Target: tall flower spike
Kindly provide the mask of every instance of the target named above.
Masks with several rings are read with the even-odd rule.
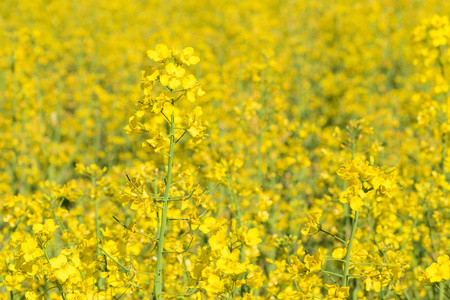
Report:
[[[192,136],[195,145],[205,138],[206,124],[201,118],[203,112],[200,106],[195,107],[193,111],[184,117],[185,126],[181,128],[174,123],[181,118],[174,114],[179,111],[174,108],[178,105],[183,96],[191,102],[195,102],[195,97],[203,95],[204,93],[194,75],[188,73],[185,67],[199,63],[199,58],[194,53],[193,48],[187,48],[182,51],[167,47],[166,45],[158,44],[155,49],[147,52],[150,59],[157,65],[143,68],[140,87],[143,93],[142,98],[138,101],[136,112],[133,116],[129,118],[129,122],[125,129],[128,134],[147,134],[146,138],[142,143],[143,150],[152,154],[163,154],[168,157],[167,166],[167,173],[164,179],[164,184],[156,188],[161,190],[155,201],[143,187],[141,191],[136,191],[137,187],[130,181],[131,186],[123,190],[123,204],[131,203],[130,208],[141,214],[149,214],[157,211],[159,217],[156,235],[159,239],[153,241],[157,248],[153,295],[157,300],[161,299],[163,292],[164,247],[170,247],[167,241],[164,245],[169,211],[169,202],[171,198],[173,160],[175,153],[175,146],[187,132]],[[150,130],[144,119],[149,114],[153,117],[157,115],[162,116],[170,126],[161,130]],[[223,249],[226,240],[226,232],[220,231],[210,239],[211,244],[217,246],[216,250]],[[251,243],[255,243],[256,237],[249,232]],[[182,202],[182,207],[187,208],[186,202]],[[190,216],[190,219],[196,219],[198,216]],[[243,272],[247,271],[243,265]]]

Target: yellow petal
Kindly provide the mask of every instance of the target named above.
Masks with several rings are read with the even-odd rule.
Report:
[[[182,84],[183,88],[185,89],[189,89],[194,87],[197,83],[197,81],[194,75],[191,74],[184,78],[183,77]]]
[[[67,257],[64,255],[62,254],[58,256],[58,257],[50,259],[50,264],[53,269],[58,269],[63,267],[67,262]]]
[[[344,248],[339,248],[335,249],[332,253],[332,257],[336,259],[343,259],[345,257],[346,253],[346,249]]]
[[[204,114],[203,113],[203,112],[201,107],[199,106],[198,106],[194,108],[194,112],[193,110],[195,116],[198,117]]]
[[[170,76],[166,74],[162,74],[164,75],[160,76],[160,82],[163,86],[167,86],[169,84]]]
[[[192,65],[193,65],[197,64],[200,60],[201,59],[197,56],[191,56],[188,60],[188,62]]]

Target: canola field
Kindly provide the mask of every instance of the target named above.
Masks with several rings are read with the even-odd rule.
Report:
[[[320,0],[213,0],[184,1],[134,0],[2,0],[0,10],[0,299],[77,299],[243,299],[376,299],[381,300],[450,299],[450,2],[441,0]]]

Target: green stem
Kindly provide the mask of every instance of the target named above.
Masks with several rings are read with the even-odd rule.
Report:
[[[358,210],[355,213],[355,217],[352,225],[352,229],[350,237],[347,248],[346,256],[345,260],[343,278],[343,282],[342,286],[347,288],[348,284],[348,278],[350,263],[351,255],[351,251],[352,245],[356,231],[359,214]]]
[[[335,272],[326,271],[322,269],[320,271],[330,277],[335,283],[336,284],[338,283],[335,281],[334,280],[330,275],[333,275],[338,277],[342,277],[342,275],[341,274],[333,273]]]
[[[98,203],[99,199],[92,198],[91,200],[94,201],[95,219],[95,236],[97,240],[97,260],[102,254],[102,252],[100,248],[100,238],[101,240],[100,232],[100,223],[98,211]],[[100,267],[98,271],[97,288],[97,290],[101,290],[103,285],[102,276],[102,268]],[[97,188],[97,182],[95,177],[91,175],[91,179],[92,187],[96,190]]]
[[[358,298],[358,286],[360,285],[356,284],[356,286],[354,290],[353,291],[352,296],[352,300],[357,300]]]
[[[343,244],[347,244],[347,242],[335,235],[329,232],[322,229],[320,229],[320,231],[331,236],[337,240],[343,243]]]
[[[265,123],[266,108],[265,91],[262,84],[261,85],[261,90],[260,88],[262,106],[258,113],[259,113],[259,120],[260,128],[258,138],[258,157],[257,155],[258,167],[257,177],[258,183],[261,187],[262,186],[263,180],[263,169],[262,171],[263,155],[262,148],[264,139]]]
[[[446,135],[445,132],[442,136],[442,151],[441,170],[445,177],[446,180],[447,178],[447,174],[445,168],[446,152],[447,148],[446,139]],[[445,68],[443,62],[443,56],[442,51],[440,46],[437,48],[439,53],[438,59],[438,63],[440,67],[441,74],[446,82],[446,75]],[[448,92],[447,95],[448,97]]]
[[[346,261],[344,260],[331,258],[327,258],[324,260],[329,261],[338,261],[343,263]]]
[[[99,199],[91,199],[94,201],[95,217],[96,232],[97,248],[97,257],[100,257],[101,253],[99,242],[101,237],[100,236],[99,211],[98,204]],[[99,268],[97,284],[97,288],[99,292],[102,287],[101,276],[101,268]],[[96,184],[96,180],[94,176],[92,176],[91,179],[93,187],[95,190],[97,188]]]
[[[349,234],[351,226],[351,208],[349,203],[345,203],[347,204],[344,204],[344,209],[345,229],[345,239],[350,239]],[[351,136],[351,158],[352,162],[355,158],[356,148],[357,139],[355,135],[352,131]]]
[[[446,152],[447,148],[445,134],[443,134],[442,137],[442,156],[441,165],[442,175],[443,173],[445,177],[446,175],[445,163],[446,157]]]
[[[54,200],[55,199],[45,196],[44,197],[48,202],[52,211],[53,216],[55,220],[60,227],[61,232],[66,229],[64,225],[60,219],[57,215],[53,204]],[[63,199],[60,203],[62,203]],[[61,205],[58,206],[58,207],[59,208]]]
[[[395,265],[388,264],[384,264],[370,263],[350,263],[351,266],[358,265],[376,266],[389,267],[394,267]]]
[[[231,194],[232,199],[234,203],[236,211],[236,216],[238,227],[242,227],[242,221],[241,216],[240,207],[237,201],[236,196],[234,189],[232,180],[230,175],[230,171],[228,167],[227,176],[227,178],[229,183],[229,187]],[[241,247],[239,255],[239,260],[241,263],[244,262],[245,256],[244,258],[245,255]],[[234,299],[235,295],[238,292],[237,289],[232,294],[232,299]],[[239,293],[243,292],[242,291],[242,287],[239,288]]]
[[[231,196],[235,206],[237,219],[238,225],[240,227],[242,227],[242,223],[240,209],[239,204],[238,204],[234,190],[233,183],[230,175],[230,171],[228,169],[227,176],[227,177],[230,187]]]
[[[101,251],[109,258],[125,271],[127,274],[131,274],[130,270],[115,259],[108,253],[102,248],[100,246]]]
[[[164,194],[163,206],[159,229],[158,238],[157,258],[155,276],[154,296],[156,300],[162,299],[162,287],[163,283],[162,280],[163,258],[164,237],[166,228],[169,198],[172,178],[172,170],[174,151],[175,140],[174,127],[174,112],[171,116],[170,129],[170,146],[168,164],[168,171],[166,179],[166,186]]]
[[[449,300],[450,298],[450,296],[446,293],[439,287],[439,284],[435,284],[436,288],[440,291],[441,294],[440,293],[439,299],[440,299],[443,297],[440,295],[445,295]]]

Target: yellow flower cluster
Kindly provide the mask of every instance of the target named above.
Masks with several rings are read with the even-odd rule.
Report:
[[[423,20],[422,24],[415,28],[413,37],[416,44],[417,57],[414,61],[415,66],[416,65],[422,66],[420,78],[421,82],[431,82],[434,86],[433,92],[438,95],[449,91],[447,68],[448,64],[449,64],[450,54],[447,49],[450,44],[450,25],[448,16],[435,15],[430,18]]]
[[[446,281],[450,279],[450,259],[448,255],[443,255],[437,258],[437,263],[432,263],[429,267],[425,269],[421,276],[422,284],[427,285],[433,285],[437,283]]]
[[[169,299],[282,300],[305,299],[450,299],[450,83],[450,2],[439,0],[396,1],[349,0],[183,1],[0,0],[0,279],[0,300]]]
[[[254,228],[247,231],[245,227],[237,228],[227,233],[226,223],[224,220],[218,221],[210,217],[205,219],[204,224],[200,225],[199,230],[206,234],[209,233],[208,243],[210,247],[206,246],[201,248],[193,265],[190,274],[193,284],[191,287],[203,290],[211,297],[219,298],[223,297],[228,298],[233,296],[237,288],[241,288],[244,283],[252,289],[259,289],[263,284],[262,270],[257,266],[245,260],[241,249],[246,246],[254,248],[263,241],[258,236],[258,230]]]
[[[336,172],[342,180],[348,182],[348,187],[340,196],[339,201],[342,203],[349,203],[352,210],[357,211],[364,205],[366,200],[375,200],[377,201],[390,200],[397,190],[397,181],[393,168],[384,171],[373,167],[373,163],[365,162],[359,157],[350,162],[352,163],[345,162],[343,167]]]

